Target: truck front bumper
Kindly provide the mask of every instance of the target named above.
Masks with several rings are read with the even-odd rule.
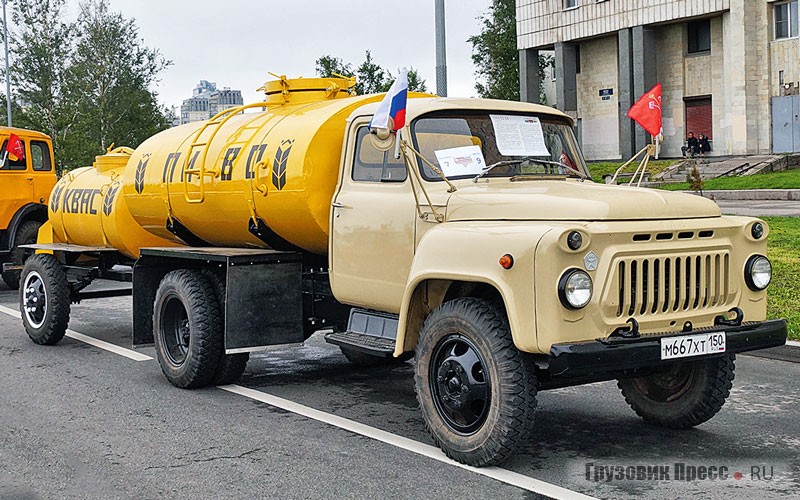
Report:
[[[608,380],[674,363],[780,346],[785,344],[787,337],[787,325],[784,319],[745,323],[739,326],[716,327],[696,330],[684,333],[651,334],[631,339],[600,340],[568,344],[553,344],[549,355],[548,372],[551,379],[579,379]],[[661,359],[661,339],[696,334],[697,333],[726,332],[726,349],[724,353],[665,360]],[[563,381],[555,385],[572,385]]]

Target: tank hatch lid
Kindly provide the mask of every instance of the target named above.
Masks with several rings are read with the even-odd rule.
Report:
[[[105,155],[100,155],[96,156],[93,165],[98,172],[102,172],[117,168],[125,167],[134,150],[128,147],[120,147],[114,148],[114,145],[112,144]]]
[[[289,79],[284,75],[278,75],[270,74],[278,79],[269,81],[256,90],[265,92],[265,100],[267,105],[297,104],[329,100],[350,97],[355,95],[353,89],[356,82],[355,77],[325,78],[299,78]]]

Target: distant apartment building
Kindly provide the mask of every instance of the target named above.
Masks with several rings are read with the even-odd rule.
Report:
[[[703,133],[712,140],[713,155],[800,152],[800,39],[798,35],[798,0],[517,0],[517,40],[520,51],[520,87],[523,100],[536,102],[539,88],[537,65],[539,51],[554,50],[556,92],[552,104],[577,119],[578,132],[588,159],[626,159],[643,147],[650,138],[625,115],[632,104],[658,81],[663,85],[663,155],[679,157],[687,132]]]
[[[205,120],[209,119],[221,111],[243,104],[243,98],[240,90],[235,90],[225,87],[221,90],[217,88],[216,83],[203,80],[201,80],[199,84],[195,87],[191,98],[184,100],[181,106],[180,121],[181,124]]]

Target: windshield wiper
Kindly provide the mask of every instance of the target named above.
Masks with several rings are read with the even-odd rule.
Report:
[[[524,158],[509,160],[504,160],[493,163],[484,168],[473,180],[473,182],[477,182],[482,177],[488,173],[493,169],[497,167],[522,163],[526,161],[542,164],[556,166],[564,169],[576,175],[582,179],[588,178],[585,174],[568,165],[560,162],[540,159],[533,157],[526,157]],[[516,175],[524,175],[522,172]]]

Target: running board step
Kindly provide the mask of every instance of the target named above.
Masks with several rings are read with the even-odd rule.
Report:
[[[348,331],[346,332],[337,332],[326,334],[325,337],[326,342],[342,347],[372,355],[386,358],[392,357],[395,349],[395,340],[383,337],[378,337],[362,333]]]

